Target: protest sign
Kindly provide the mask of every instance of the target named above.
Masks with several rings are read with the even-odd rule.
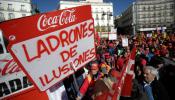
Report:
[[[33,87],[33,86],[26,76],[21,70],[20,68],[9,53],[4,53],[6,54],[0,54],[0,99],[3,99],[11,97],[18,94],[23,94],[23,92],[27,91]]]
[[[23,18],[9,21],[0,24],[0,26],[5,36],[10,42],[8,48],[9,51],[12,55],[15,60],[25,73],[41,91],[44,91],[52,86],[58,82],[59,82],[68,76],[74,73],[74,72],[71,66],[74,66],[74,70],[77,70],[90,61],[95,58],[96,52],[95,53],[94,36],[94,22],[91,13],[91,7],[88,5],[82,6],[61,10],[45,13]],[[86,14],[83,13],[86,11]]]
[[[152,37],[152,33],[148,33],[150,34],[147,34],[147,37]]]
[[[123,47],[127,47],[128,45],[128,38],[122,38],[122,45]]]
[[[46,92],[49,98],[49,100],[68,100],[68,98],[65,87],[62,82],[56,84],[48,90]]]
[[[18,94],[27,90],[33,87],[32,83],[30,82],[29,81],[26,76],[22,71],[18,72],[14,72],[14,73],[3,76],[0,78],[0,99],[6,98],[13,95]]]
[[[117,34],[109,34],[109,40],[117,40]]]

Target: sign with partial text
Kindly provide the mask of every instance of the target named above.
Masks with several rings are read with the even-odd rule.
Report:
[[[109,34],[109,40],[117,40],[117,34],[111,34],[113,33]]]

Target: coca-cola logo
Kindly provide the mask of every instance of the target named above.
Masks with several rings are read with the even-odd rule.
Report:
[[[37,25],[38,30],[40,31],[44,31],[50,28],[52,28],[56,27],[60,25],[60,26],[65,25],[70,23],[75,22],[76,18],[75,14],[74,16],[75,9],[70,9],[72,10],[65,10],[62,12],[61,13],[61,14],[54,16],[49,17],[45,14],[41,15],[38,20]]]
[[[11,60],[7,59],[9,60],[5,59],[4,60],[0,60],[1,63],[4,63],[6,64],[3,64],[5,66],[2,66],[2,64],[0,66],[0,76],[5,76],[3,75],[10,74],[16,72],[21,71],[20,67],[18,67],[17,63],[13,60],[15,59],[9,59]]]

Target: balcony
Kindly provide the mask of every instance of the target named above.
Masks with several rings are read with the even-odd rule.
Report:
[[[14,11],[14,8],[7,8],[8,11]]]
[[[25,9],[20,9],[21,12],[27,12],[27,10]]]
[[[2,7],[0,7],[0,10],[4,10],[4,8]]]

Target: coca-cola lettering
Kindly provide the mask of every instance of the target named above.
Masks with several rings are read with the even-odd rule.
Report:
[[[44,31],[50,28],[54,28],[55,27],[60,26],[74,22],[75,22],[76,16],[74,15],[75,9],[70,9],[72,10],[64,10],[63,13],[62,11],[60,15],[57,15],[52,17],[48,17],[48,16],[44,14],[40,16],[38,20],[37,27],[39,31]]]
[[[13,60],[15,59],[9,59],[11,60],[7,60],[3,62],[3,63],[7,62],[6,63],[4,67],[2,67],[2,70],[0,67],[0,76],[5,76],[3,75],[9,74],[20,71],[21,70],[20,67],[18,67],[17,63]],[[1,62],[2,62],[2,61],[1,60]]]
[[[76,11],[74,10],[66,10],[62,12],[60,16],[59,24],[62,25],[70,23],[75,21],[75,15],[72,14]]]

